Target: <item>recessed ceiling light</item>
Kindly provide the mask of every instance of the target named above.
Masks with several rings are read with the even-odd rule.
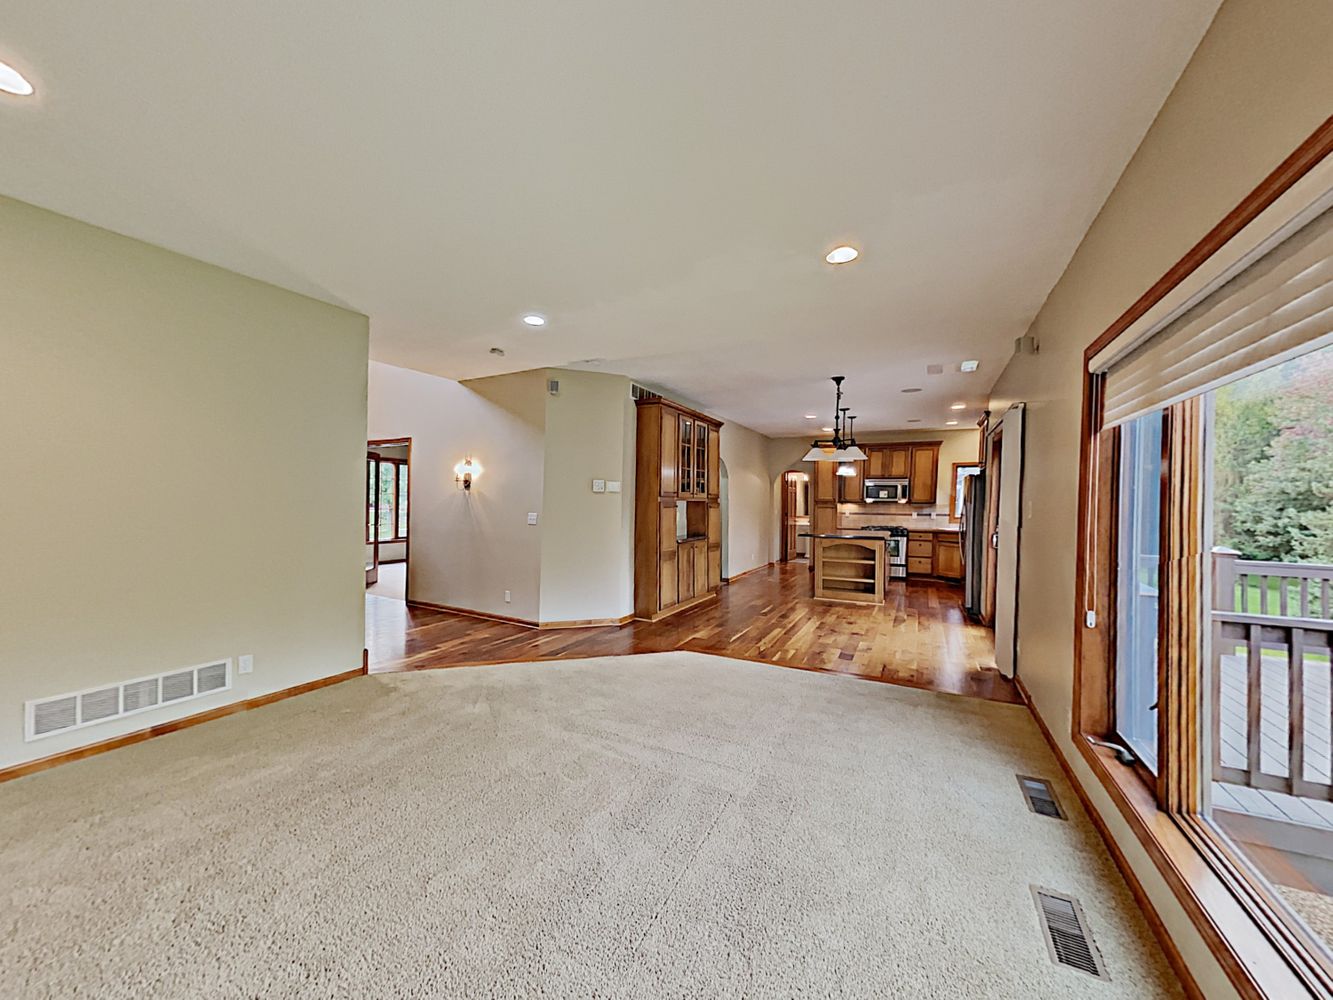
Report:
[[[0,91],[17,96],[31,96],[34,92],[34,87],[20,72],[4,62],[0,62]]]
[[[826,261],[831,264],[842,264],[850,262],[856,259],[859,255],[859,251],[854,247],[843,245],[835,248],[826,255]]]
[[[547,321],[545,317],[539,314],[531,313],[523,316],[522,321],[527,325],[533,327],[542,327],[546,325]]]
[[[919,387],[909,387],[901,390],[902,393],[917,393],[923,390]]]
[[[956,411],[965,409],[967,404],[960,402],[951,405],[951,409]]]
[[[976,360],[965,360],[960,363],[960,371],[966,373],[975,372],[979,366],[979,362]]]
[[[946,420],[946,425],[952,426],[958,424],[958,420],[954,419]]]
[[[808,413],[804,415],[804,419],[817,419],[817,414]]]
[[[835,428],[826,426],[821,428],[821,431],[825,433],[833,433]]]

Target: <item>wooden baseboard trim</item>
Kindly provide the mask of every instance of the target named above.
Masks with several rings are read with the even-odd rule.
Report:
[[[646,618],[636,616],[635,620],[655,623],[663,621],[685,612],[692,610],[710,601],[719,599],[720,593],[720,587],[719,591],[711,592],[675,606],[664,612],[660,612],[654,616]]]
[[[531,620],[480,611],[462,607],[446,605],[414,599],[406,602],[410,606],[452,613],[474,618],[511,624],[533,629],[540,629],[540,623]]]
[[[632,613],[616,618],[611,618],[580,620],[556,621],[543,621],[538,624],[539,630],[548,630],[571,629],[603,627],[620,627],[635,619]]]
[[[368,653],[363,651],[363,667],[310,681],[263,695],[221,706],[178,719],[165,722],[113,738],[0,769],[0,783],[52,768],[62,764],[90,757],[227,716],[256,708],[358,677],[368,673]]]
[[[774,561],[770,561],[738,574],[729,577],[725,577],[721,580],[724,585],[728,585],[751,574],[768,568],[774,565]]]
[[[494,621],[539,630],[550,630],[623,626],[634,619],[634,615],[630,614],[617,618],[553,621],[535,621],[455,606],[444,605],[415,599],[405,602],[410,606],[451,613],[490,621]]]
[[[1034,703],[1021,678],[1015,675],[1015,686],[1091,822],[1101,838],[1165,955],[1190,1000],[1206,1000],[1165,925],[1119,845],[1113,838],[1107,825],[1092,803]]]

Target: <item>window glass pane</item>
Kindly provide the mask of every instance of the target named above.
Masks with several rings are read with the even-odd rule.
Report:
[[[397,520],[397,533],[399,537],[407,537],[408,511],[408,465],[398,465],[398,497]]]
[[[1157,770],[1157,709],[1160,532],[1163,413],[1158,410],[1121,427],[1120,509],[1117,595],[1118,611],[1115,720],[1118,734],[1152,772]]]
[[[380,541],[392,540],[394,536],[395,512],[395,490],[396,482],[395,465],[389,462],[382,462],[379,467],[379,520],[378,537]]]
[[[1333,938],[1333,751],[1329,721],[1333,713],[1333,418],[1333,348],[1324,348],[1222,387],[1211,394],[1210,436],[1211,474],[1206,480],[1213,536],[1204,540],[1211,557],[1210,618],[1207,696],[1217,702],[1199,713],[1207,728],[1207,743],[1200,751],[1209,783],[1206,815],[1269,884],[1274,900],[1326,947]]]
[[[962,516],[965,497],[965,480],[978,474],[981,467],[973,465],[959,465],[955,471],[956,480],[953,487],[954,507],[952,514],[953,520],[960,520]]]
[[[377,464],[375,460],[368,458],[366,479],[367,489],[367,504],[365,534],[365,539],[368,543],[374,540],[375,520],[375,509]]]

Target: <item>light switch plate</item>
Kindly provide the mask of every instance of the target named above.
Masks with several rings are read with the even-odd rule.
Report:
[[[600,479],[592,479],[592,493],[603,493],[607,492],[607,481]]]
[[[620,493],[622,490],[622,485],[621,481],[606,481],[606,491],[610,493]]]
[[[527,515],[527,525],[538,525],[538,513],[534,512],[529,512]]]
[[[254,658],[251,654],[238,656],[238,674],[249,674],[253,672]]]

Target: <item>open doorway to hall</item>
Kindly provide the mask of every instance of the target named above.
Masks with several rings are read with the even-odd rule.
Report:
[[[366,513],[365,526],[367,595],[405,603],[407,596],[408,580],[411,461],[411,438],[372,440],[368,442],[366,465]]]
[[[781,562],[808,558],[810,539],[801,537],[802,533],[810,532],[810,495],[808,474],[800,471],[788,471],[783,473],[781,522],[782,528]]]

